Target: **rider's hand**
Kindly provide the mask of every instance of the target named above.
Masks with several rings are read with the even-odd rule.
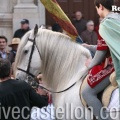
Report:
[[[89,70],[89,66],[92,60],[93,59],[87,59],[85,63],[85,65]]]
[[[85,43],[84,43],[81,45],[89,49],[89,46],[91,45],[89,45]]]
[[[43,95],[47,95],[47,92],[43,89],[39,87],[38,88],[36,91],[38,94]]]

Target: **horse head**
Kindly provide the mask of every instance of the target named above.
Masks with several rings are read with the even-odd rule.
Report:
[[[16,59],[15,61],[16,63],[15,67],[16,71],[16,78],[25,80],[27,75],[31,76],[35,76],[41,72],[43,73],[43,80],[46,84],[48,87],[48,85],[53,87],[50,87],[55,90],[56,89],[61,90],[60,86],[65,87],[68,82],[71,84],[75,81],[71,79],[79,79],[83,72],[84,72],[85,64],[85,60],[91,57],[89,51],[82,46],[72,41],[72,39],[66,35],[64,35],[61,33],[59,33],[44,29],[39,29],[36,25],[35,29],[30,31],[23,37],[21,42],[18,48]]]
[[[16,53],[15,68],[15,77],[18,79],[27,81],[28,79],[33,78],[41,72],[41,59],[40,54],[36,45],[36,39],[38,31],[38,27],[36,24],[35,28],[24,35],[18,48],[17,55]]]

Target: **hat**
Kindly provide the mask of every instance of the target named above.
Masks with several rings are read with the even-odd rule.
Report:
[[[13,45],[18,45],[20,42],[20,38],[13,38],[12,41],[12,43],[7,46],[11,47]]]
[[[29,20],[25,19],[24,18],[21,22],[21,24],[25,24],[25,23],[29,24]]]

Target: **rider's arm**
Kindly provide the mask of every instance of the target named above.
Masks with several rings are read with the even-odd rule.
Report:
[[[97,45],[89,45],[89,48],[88,48],[91,52],[95,53],[97,48]]]
[[[91,62],[89,66],[88,67],[89,70],[96,65],[100,64],[105,58],[106,56],[107,50],[102,50],[104,51],[97,50],[94,57]]]
[[[91,45],[84,43],[81,45],[83,46],[89,50],[90,50],[91,53],[94,57],[97,47],[97,45]]]

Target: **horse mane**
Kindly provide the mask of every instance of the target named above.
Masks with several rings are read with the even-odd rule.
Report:
[[[62,90],[72,84],[76,81],[79,80],[82,75],[85,71],[85,64],[84,66],[86,59],[87,59],[91,57],[89,51],[85,48],[77,43],[73,42],[71,38],[61,33],[55,32],[49,30],[43,29],[39,29],[36,39],[36,44],[40,52],[42,60],[42,67],[43,81],[45,81],[46,85],[51,87],[54,90],[58,90],[56,91]]]

